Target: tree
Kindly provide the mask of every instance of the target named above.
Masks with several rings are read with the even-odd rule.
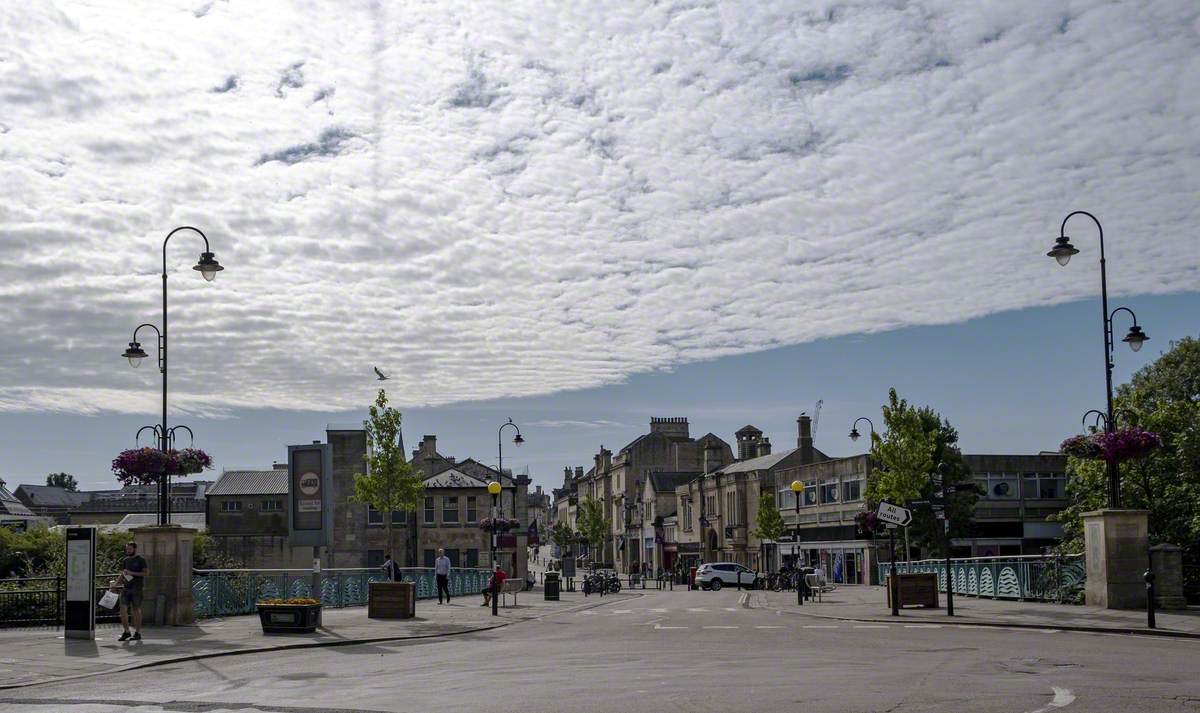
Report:
[[[749,533],[764,543],[760,547],[765,565],[765,541],[777,541],[784,530],[784,521],[775,501],[774,494],[768,491],[761,494],[756,519],[756,528]]]
[[[578,508],[577,523],[579,532],[591,547],[593,563],[598,561],[602,555],[602,545],[607,534],[611,529],[611,518],[606,517],[604,505],[601,501],[591,496],[586,496],[580,502]]]
[[[556,545],[561,548],[567,548],[571,543],[575,542],[576,534],[568,523],[564,521],[559,521],[549,528],[548,535],[549,539]]]
[[[391,513],[395,511],[414,512],[422,502],[424,487],[422,478],[414,473],[413,467],[406,459],[400,444],[401,413],[389,406],[385,391],[381,389],[375,402],[369,409],[369,418],[364,424],[367,437],[366,474],[354,473],[354,494],[350,497],[350,501],[369,505],[384,514],[386,544],[390,552],[393,543]],[[410,561],[416,560],[414,541]]]
[[[46,481],[46,486],[59,487],[71,492],[78,492],[78,485],[77,481],[73,475],[63,472],[47,474]]]
[[[1114,406],[1119,426],[1137,426],[1156,433],[1162,438],[1163,447],[1142,458],[1120,464],[1122,507],[1149,510],[1149,537],[1152,544],[1167,542],[1184,547],[1185,572],[1200,564],[1200,340],[1190,337],[1170,344],[1170,349],[1155,361],[1135,373],[1129,382],[1118,387]],[[1067,475],[1068,507],[1055,518],[1064,525],[1063,549],[1072,552],[1082,551],[1083,539],[1081,513],[1106,507],[1108,486],[1103,461],[1075,459],[1068,458]]]
[[[868,482],[866,498],[872,504],[887,501],[907,507],[917,502],[943,504],[951,523],[951,537],[969,535],[977,493],[969,489],[955,490],[971,483],[970,474],[957,447],[958,435],[952,425],[929,406],[915,407],[899,397],[894,388],[889,390],[889,402],[882,409],[886,429],[883,435],[873,434],[871,455],[874,471]],[[913,522],[908,528],[908,537],[925,549],[945,553],[946,540],[941,522],[927,503],[913,509]]]

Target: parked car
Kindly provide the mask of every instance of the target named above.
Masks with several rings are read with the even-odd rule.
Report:
[[[739,564],[727,562],[701,564],[697,571],[696,580],[702,589],[720,590],[724,586],[735,586],[739,584],[745,588],[753,588],[757,577],[757,573]]]

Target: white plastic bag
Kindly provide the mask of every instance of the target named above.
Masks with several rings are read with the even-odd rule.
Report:
[[[118,594],[114,591],[106,591],[99,601],[99,606],[108,609],[112,609],[117,605],[119,598]]]

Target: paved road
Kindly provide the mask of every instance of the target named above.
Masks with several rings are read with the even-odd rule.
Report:
[[[276,711],[292,713],[323,711],[520,712],[615,713],[628,710],[749,711],[893,711],[1041,713],[1095,711],[1168,713],[1200,710],[1200,642],[1114,635],[909,624],[882,625],[824,621],[763,608],[743,608],[737,591],[662,593],[620,598],[593,610],[557,615],[475,635],[383,645],[366,645],[215,659],[0,693],[0,710],[79,713],[119,711]]]

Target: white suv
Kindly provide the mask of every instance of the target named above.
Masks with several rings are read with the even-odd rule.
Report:
[[[727,562],[720,563],[708,563],[700,565],[696,574],[696,582],[704,589],[719,590],[724,586],[735,586],[740,583],[742,587],[752,588],[757,577],[756,573],[739,564]]]

